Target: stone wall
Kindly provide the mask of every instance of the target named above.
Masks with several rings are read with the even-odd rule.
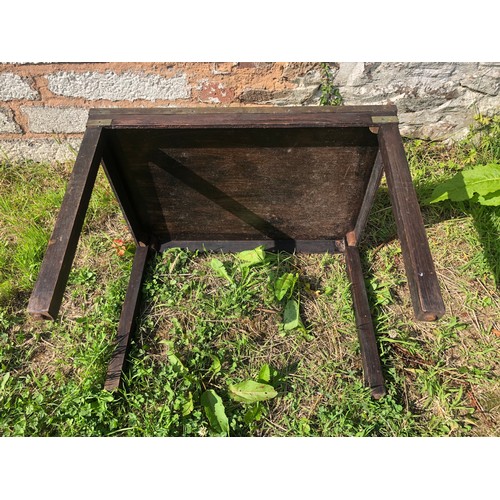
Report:
[[[90,107],[270,106],[319,105],[324,74],[319,63],[34,63],[27,64],[0,63],[0,154],[12,159],[61,160],[72,158],[79,145]],[[329,63],[333,84],[338,87],[345,104],[380,104],[393,103],[398,106],[402,132],[405,136],[437,140],[463,137],[476,113],[493,114],[500,111],[500,64],[492,63]]]
[[[400,129],[402,134],[409,137],[437,140],[463,138],[477,113],[490,115],[500,113],[500,63],[344,63],[337,66],[333,74],[334,78],[346,103],[373,104],[384,104],[390,102],[398,106],[398,113],[401,124]]]

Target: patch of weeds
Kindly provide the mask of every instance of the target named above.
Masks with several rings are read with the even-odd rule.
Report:
[[[335,393],[340,393],[341,397],[333,397],[329,395],[325,395],[324,401],[318,408],[317,414],[311,423],[320,436],[408,436],[415,435],[418,431],[413,415],[404,409],[402,405],[396,401],[390,393],[377,404],[371,397],[369,392],[360,381],[352,378],[340,378],[334,386]]]
[[[17,168],[6,162],[0,164],[1,191],[0,202],[0,219],[2,223],[0,230],[0,279],[4,289],[9,289],[9,295],[19,291],[28,290],[33,284],[37,274],[39,265],[48,240],[49,232],[49,225],[53,218],[52,213],[56,211],[62,199],[63,189],[62,185],[53,179],[49,179],[50,166],[45,164],[37,164],[29,162],[21,168]],[[14,275],[16,280],[11,280]]]
[[[495,282],[499,227],[498,209],[462,201],[423,205],[422,212],[448,312],[438,323],[415,323],[385,183],[379,192],[363,243],[363,264],[388,395],[376,402],[362,383],[362,367],[349,287],[342,258],[334,255],[305,255],[271,254],[260,249],[238,254],[207,254],[171,249],[152,259],[142,290],[142,305],[124,373],[124,388],[110,395],[102,389],[134,253],[110,192],[100,174],[61,310],[61,320],[38,324],[25,316],[26,304],[62,195],[69,168],[28,163],[17,167],[3,163],[0,174],[0,405],[0,435],[60,436],[497,436],[500,417],[497,351],[500,346],[498,315],[500,300]],[[479,123],[480,133],[455,146],[413,140],[404,143],[420,201],[429,197],[438,183],[445,182],[466,167],[498,161],[498,144],[494,131],[497,121]],[[32,249],[24,243],[33,240]]]
[[[200,258],[195,254],[176,249],[172,249],[156,258],[150,270],[152,277],[144,286],[146,315],[139,325],[140,339],[132,348],[130,370],[127,376],[127,393],[134,392],[144,376],[154,376],[156,380],[165,378],[164,383],[168,393],[162,392],[162,398],[167,395],[169,435],[186,435],[186,430],[190,429],[189,435],[247,435],[253,422],[259,419],[264,407],[253,404],[264,400],[258,396],[270,385],[258,380],[248,379],[240,369],[238,360],[245,356],[251,343],[243,332],[234,330],[242,321],[246,322],[251,318],[259,294],[267,288],[267,272],[269,257],[261,250],[242,252],[229,260],[223,256]],[[151,349],[151,344],[164,345],[165,349]],[[147,359],[149,368],[145,371],[143,367]],[[247,398],[244,404],[239,398]],[[137,366],[134,361],[141,359]]]
[[[107,276],[99,290],[95,291],[102,269],[102,262],[93,262],[97,266],[78,266],[79,261],[87,261],[89,253],[86,249],[86,231],[92,221],[86,220],[81,244],[78,249],[61,313],[63,321],[38,323],[28,318],[26,312],[28,293],[33,285],[63,196],[65,180],[69,177],[68,165],[51,165],[28,162],[21,167],[7,163],[0,164],[0,217],[2,224],[0,228],[1,252],[0,280],[3,290],[7,289],[0,313],[0,377],[2,381],[0,393],[0,435],[100,435],[106,432],[107,420],[114,420],[107,408],[113,398],[101,390],[111,339],[115,334],[126,281],[127,267],[111,254],[106,256],[107,266],[111,260],[116,263],[112,281]],[[103,177],[100,173],[91,202],[96,219],[102,224],[102,214],[106,213],[106,221],[109,225],[111,214],[118,215],[117,205],[98,195],[103,191]],[[119,294],[114,287],[120,288]]]
[[[449,210],[450,205],[459,212],[472,218],[483,249],[475,255],[476,261],[470,261],[470,265],[480,265],[484,263],[489,269],[497,285],[500,279],[500,206],[500,121],[500,115],[489,117],[482,115],[477,115],[467,137],[457,145],[455,157],[447,162],[451,167],[447,171],[454,174],[450,179],[449,174],[442,177],[433,185],[424,202],[428,204],[439,203],[444,207],[440,210]]]
[[[319,103],[320,105],[329,106],[338,106],[343,104],[343,97],[341,96],[339,88],[335,85],[334,80],[334,76],[331,68],[328,63],[321,63],[321,67],[322,77],[323,81],[321,85],[321,95]]]

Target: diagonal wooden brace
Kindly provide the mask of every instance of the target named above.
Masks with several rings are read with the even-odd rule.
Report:
[[[101,128],[87,128],[72,172],[55,226],[48,245],[36,283],[28,304],[28,312],[34,316],[43,319],[53,319],[57,317],[74,256],[102,156],[103,141]]]

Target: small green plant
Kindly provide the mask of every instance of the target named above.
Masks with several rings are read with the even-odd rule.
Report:
[[[478,165],[472,168],[459,172],[449,180],[437,186],[427,201],[430,204],[439,202],[448,199],[452,201],[462,201],[469,200],[480,204],[490,206],[500,206],[500,165],[495,163],[490,163],[486,165]]]
[[[237,384],[229,385],[228,389],[228,393],[231,399],[244,405],[246,409],[243,419],[250,429],[255,429],[256,425],[267,412],[266,408],[261,402],[276,398],[277,392],[271,383],[278,380],[279,376],[277,371],[271,368],[268,364],[264,364],[260,369],[257,381],[251,380],[246,380]]]
[[[285,297],[289,299],[292,295],[298,280],[298,273],[285,273],[276,280],[274,286],[274,290],[276,298],[279,301],[283,300]]]
[[[227,418],[224,405],[219,395],[212,389],[211,389],[204,392],[201,397],[201,404],[209,421],[211,426],[218,435],[228,436],[230,431],[228,418]]]
[[[457,160],[449,159],[446,164],[456,171],[462,164],[462,168],[450,179],[437,185],[430,196],[426,201],[429,204],[436,203],[448,199],[455,202],[468,201],[487,206],[500,206],[500,114],[491,117],[478,114],[470,128],[468,136],[457,145]]]
[[[235,401],[243,403],[253,403],[274,398],[277,394],[273,387],[268,384],[258,382],[251,380],[246,380],[237,384],[228,386],[228,391],[231,398]]]
[[[466,138],[458,144],[458,150],[463,152],[463,162],[467,165],[486,164],[492,161],[500,162],[500,115],[488,116],[481,114],[477,114],[474,118],[474,122],[470,127],[469,132]]]
[[[339,106],[343,104],[343,98],[340,93],[339,89],[334,83],[334,77],[331,69],[328,63],[321,63],[321,66],[323,82],[321,86],[321,90],[320,105],[329,106]]]
[[[291,330],[296,330],[300,331],[304,334],[308,334],[300,317],[300,304],[297,291],[297,285],[299,277],[298,273],[291,273],[287,272],[278,277],[274,284],[274,293],[275,297],[279,302],[284,303],[283,320],[279,326],[281,331],[284,333]]]

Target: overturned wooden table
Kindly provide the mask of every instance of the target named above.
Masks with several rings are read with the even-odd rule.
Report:
[[[134,322],[146,263],[151,254],[173,247],[211,251],[240,251],[263,245],[270,251],[343,253],[350,281],[365,381],[376,399],[385,394],[384,380],[359,256],[358,245],[382,176],[385,172],[416,318],[425,321],[435,320],[444,313],[444,306],[399,131],[396,106],[346,106],[342,107],[267,108],[91,109],[85,133],[56,223],[28,307],[29,313],[40,318],[55,319],[59,310],[99,165],[103,166],[137,246],[128,287],[119,323],[115,351],[109,365],[105,388],[111,390],[118,388]]]

